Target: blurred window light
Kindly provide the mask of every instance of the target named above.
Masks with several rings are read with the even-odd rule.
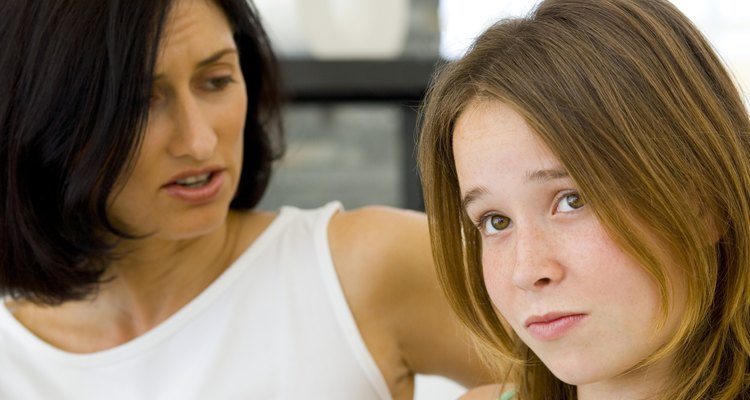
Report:
[[[515,16],[525,16],[540,0],[439,0],[439,12],[441,37],[440,42],[440,56],[447,60],[453,60],[461,57],[476,37],[493,23],[500,19]]]
[[[739,86],[745,95],[746,102],[750,105],[750,39],[750,0],[671,0],[671,2],[687,15],[704,34],[719,53],[735,77]],[[453,60],[461,57],[476,37],[498,19],[527,15],[540,0],[439,0],[440,32],[440,56],[447,60]]]
[[[746,0],[671,0],[673,4],[686,14],[704,34],[718,52],[733,75],[744,95],[746,105],[750,106],[750,44],[750,3]]]

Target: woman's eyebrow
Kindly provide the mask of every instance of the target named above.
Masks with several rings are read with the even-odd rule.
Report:
[[[206,66],[211,64],[217,61],[226,55],[232,53],[238,53],[237,49],[232,47],[233,48],[227,48],[220,50],[206,58],[200,61],[196,64],[195,69],[199,69]],[[162,74],[154,75],[153,80],[155,82],[160,80],[163,76]]]
[[[226,48],[221,50],[220,50],[212,55],[200,61],[196,65],[196,69],[209,65],[217,61],[227,54],[232,53],[237,53],[237,48]]]

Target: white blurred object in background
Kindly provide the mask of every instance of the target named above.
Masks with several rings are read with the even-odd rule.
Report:
[[[300,10],[297,4],[299,0],[253,0],[252,2],[256,7],[261,18],[261,21],[271,41],[274,50],[281,55],[288,58],[303,58],[309,56],[309,49],[302,28],[302,17],[300,14]]]
[[[255,3],[274,46],[284,57],[297,58],[311,55],[316,58],[329,59],[382,59],[395,58],[401,55],[405,46],[409,27],[410,0],[256,0]]]
[[[302,21],[311,54],[319,58],[342,58],[373,59],[394,58],[400,56],[404,48],[409,27],[409,18],[410,0],[299,0],[298,5],[303,16]]]
[[[439,0],[440,40],[440,57],[447,60],[453,60],[461,57],[476,37],[492,24],[501,18],[526,15],[540,0]]]

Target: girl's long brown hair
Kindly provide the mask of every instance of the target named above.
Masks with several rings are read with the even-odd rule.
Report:
[[[651,275],[661,291],[664,318],[669,308],[670,285],[650,237],[666,244],[687,285],[688,295],[685,318],[674,339],[662,350],[634,368],[641,368],[667,354],[674,355],[673,381],[664,383],[663,398],[681,400],[750,398],[750,121],[736,86],[709,43],[682,13],[665,0],[544,0],[529,17],[500,21],[480,36],[465,57],[443,68],[428,94],[419,146],[419,164],[436,261],[442,284],[456,312],[471,331],[484,353],[518,388],[521,399],[575,399],[575,388],[558,380],[506,326],[493,307],[482,278],[480,237],[462,209],[452,150],[452,135],[456,120],[469,103],[477,99],[499,100],[515,108],[566,168],[611,237]]]

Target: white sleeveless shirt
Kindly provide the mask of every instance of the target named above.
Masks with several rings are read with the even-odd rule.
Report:
[[[330,254],[327,232],[329,219],[342,205],[331,203],[319,209],[306,211],[285,207],[270,225],[234,264],[196,298],[168,319],[143,335],[117,347],[96,353],[76,354],[57,349],[36,337],[15,319],[6,307],[0,306],[0,399],[7,400],[117,400],[264,399],[389,400],[391,396],[385,381],[361,337],[339,283]]]

